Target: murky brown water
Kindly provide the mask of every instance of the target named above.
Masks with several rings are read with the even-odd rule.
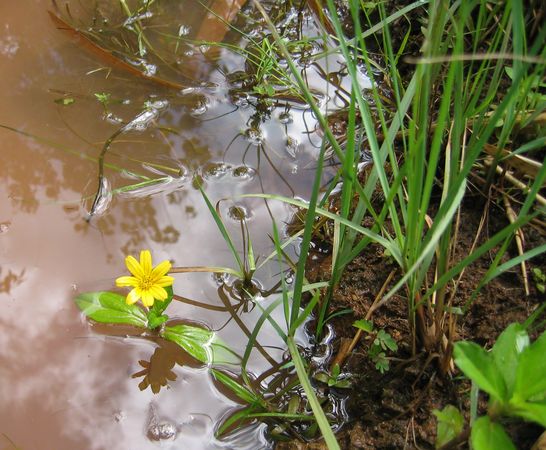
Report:
[[[0,172],[0,448],[39,449],[127,449],[168,448],[205,449],[226,448],[249,449],[268,448],[264,425],[255,425],[221,442],[213,436],[218,421],[237,405],[216,389],[206,368],[187,365],[182,353],[146,339],[125,336],[132,330],[90,325],[80,314],[72,299],[80,292],[113,288],[113,279],[125,272],[123,257],[149,247],[156,261],[169,258],[178,266],[234,264],[199,192],[191,185],[194,175],[203,176],[206,190],[212,201],[246,192],[264,192],[306,197],[309,192],[319,136],[305,134],[315,126],[311,115],[293,110],[289,121],[284,107],[274,108],[259,137],[247,131],[260,121],[244,100],[237,110],[229,99],[224,76],[217,70],[202,70],[200,77],[216,83],[217,87],[182,95],[120,71],[107,72],[105,63],[76,45],[67,34],[57,30],[48,16],[49,0],[0,1],[0,64],[1,82],[0,124],[38,136],[39,140],[0,128],[2,159]],[[161,106],[146,131],[127,131],[115,141],[105,161],[115,166],[104,170],[113,190],[143,180],[136,175],[152,178],[166,177],[163,183],[115,195],[107,208],[87,223],[84,219],[97,186],[97,157],[105,140],[120,127],[112,118],[130,122],[142,113],[145,100]],[[234,200],[246,210],[256,254],[266,255],[274,250],[267,235],[271,230],[270,211],[280,225],[290,215],[287,207],[271,201],[268,210],[263,200]],[[208,274],[176,275],[175,293],[196,301],[221,307],[215,280]],[[178,303],[168,309],[172,317],[204,323],[212,329],[220,329],[230,317],[226,313]],[[143,376],[132,378],[150,358],[163,361],[164,373],[172,372],[177,377],[158,393],[138,389]],[[233,320],[219,332],[222,339],[240,353],[245,346],[245,336]],[[276,361],[282,359],[282,342],[272,329],[265,327],[259,338]],[[266,290],[276,283],[280,268],[273,263],[256,275]],[[220,59],[224,71],[241,70],[242,59],[225,52]],[[113,100],[108,121],[94,93],[110,93]],[[249,368],[257,374],[269,368],[270,364],[256,352]],[[260,314],[258,307],[240,316],[250,329]],[[175,436],[158,444],[158,432],[174,430]],[[236,241],[240,242],[237,221],[227,218]],[[64,97],[75,101],[66,107],[54,101]],[[221,204],[225,218],[233,200]],[[261,299],[265,308],[276,297]]]

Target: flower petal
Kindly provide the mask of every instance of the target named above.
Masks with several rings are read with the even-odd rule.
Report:
[[[133,287],[137,287],[138,285],[138,279],[132,276],[121,276],[123,277],[118,277],[115,282],[117,287],[126,287],[128,286]]]
[[[149,307],[153,306],[154,302],[154,298],[152,294],[151,294],[149,290],[144,290],[146,291],[142,291],[142,302],[144,306]]]
[[[140,265],[145,275],[147,275],[151,274],[152,270],[152,259],[151,254],[149,250],[144,250],[140,252]]]
[[[135,303],[139,300],[140,296],[137,288],[135,288],[130,291],[126,298],[126,303],[129,304],[133,304]]]
[[[144,276],[144,272],[141,266],[137,260],[132,256],[127,256],[125,260],[126,265],[129,271],[138,279],[142,279]]]
[[[166,260],[158,264],[152,271],[152,279],[158,279],[167,274],[171,268],[172,265],[171,265],[170,261]]]
[[[154,298],[158,300],[165,301],[163,300],[167,299],[168,295],[165,289],[164,288],[157,285],[153,285],[149,290],[149,291]]]
[[[174,281],[174,277],[170,276],[163,276],[156,281],[154,283],[155,286],[164,287],[172,286]]]

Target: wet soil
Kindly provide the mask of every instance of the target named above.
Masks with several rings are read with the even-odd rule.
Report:
[[[409,311],[402,292],[373,313],[372,318],[375,326],[390,333],[400,348],[390,360],[390,370],[381,375],[367,355],[369,343],[361,339],[342,370],[353,374],[353,390],[349,399],[350,424],[337,436],[343,449],[433,449],[435,444],[437,422],[432,410],[441,409],[450,404],[459,408],[468,420],[470,383],[456,370],[445,376],[439,375],[437,359],[423,350],[417,341],[416,354],[412,354],[412,336],[407,319]],[[484,286],[466,314],[458,320],[455,339],[471,340],[489,349],[507,325],[514,322],[524,322],[545,298],[536,289],[530,276],[530,296],[525,295],[520,267],[516,267]],[[396,266],[378,246],[371,246],[348,266],[333,296],[332,310],[351,308],[353,313],[333,320],[336,337],[334,358],[342,343],[352,339],[356,330],[351,324],[356,320],[364,317],[389,274]],[[486,223],[477,239],[479,244],[508,224],[500,207],[486,201],[480,194],[469,194],[463,206],[457,251],[458,260],[470,252],[483,214],[487,213]],[[494,254],[483,257],[465,272],[455,296],[454,305],[463,307],[489,266]],[[542,432],[539,426],[519,423],[506,425],[518,449],[530,448]],[[329,275],[331,257],[317,254],[309,258],[307,275],[310,282],[327,279]],[[533,228],[529,227],[524,231],[529,245],[534,245],[545,238]],[[546,258],[542,255],[531,261],[529,267],[546,268]],[[486,397],[480,400],[481,412],[486,410]],[[321,448],[315,444],[308,447],[297,444],[294,448]],[[511,257],[515,256],[516,248],[510,248]],[[464,444],[454,448],[466,448]]]

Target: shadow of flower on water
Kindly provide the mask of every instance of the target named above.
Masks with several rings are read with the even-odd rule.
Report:
[[[131,375],[132,378],[137,378],[144,377],[138,386],[142,392],[149,387],[155,395],[160,392],[161,388],[168,386],[169,381],[175,381],[178,377],[173,370],[176,364],[182,366],[187,363],[189,358],[179,346],[171,342],[163,340],[157,340],[158,348],[157,346],[149,361],[144,360],[140,360],[139,363],[144,369]]]

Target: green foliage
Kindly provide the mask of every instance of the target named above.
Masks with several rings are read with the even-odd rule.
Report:
[[[484,416],[477,419],[472,428],[471,437],[471,442],[474,450],[497,450],[501,449],[506,450],[516,450],[516,448],[502,426],[498,423],[492,421],[488,416]]]
[[[204,328],[187,325],[178,325],[174,326],[166,326],[161,334],[164,339],[171,341],[183,348],[186,352],[199,361],[205,363],[212,362],[212,354],[210,349],[214,335],[213,332]]]
[[[440,448],[456,437],[463,431],[464,425],[464,418],[458,409],[452,405],[448,405],[442,410],[433,409],[433,413],[437,418],[438,422],[437,427],[437,434],[435,448]]]
[[[373,340],[368,351],[368,355],[375,364],[376,369],[380,371],[382,374],[389,370],[389,360],[386,353],[388,351],[396,352],[398,350],[398,346],[396,342],[389,333],[382,329],[377,330],[374,326],[372,321],[362,319],[354,322],[353,326],[369,334]]]
[[[135,304],[131,305],[126,304],[124,296],[110,292],[103,291],[101,292],[92,292],[80,294],[75,300],[76,304],[87,317],[97,322],[103,323],[124,324],[146,328],[148,321],[147,317],[142,309]]]
[[[546,357],[546,333],[542,334],[535,342],[531,343],[524,327],[516,322],[507,327],[499,337],[490,352],[471,342],[456,342],[454,350],[454,360],[459,369],[481,389],[490,395],[488,415],[475,421],[472,427],[471,439],[474,450],[493,450],[501,448],[509,449],[514,447],[498,420],[501,416],[509,416],[532,421],[546,427]]]
[[[546,274],[544,274],[540,268],[533,268],[532,272],[536,287],[539,292],[544,294],[546,291]]]
[[[352,386],[350,379],[340,373],[341,371],[339,364],[335,364],[330,373],[323,371],[319,371],[312,376],[317,380],[328,385],[328,387],[332,387],[344,389],[349,388]]]

